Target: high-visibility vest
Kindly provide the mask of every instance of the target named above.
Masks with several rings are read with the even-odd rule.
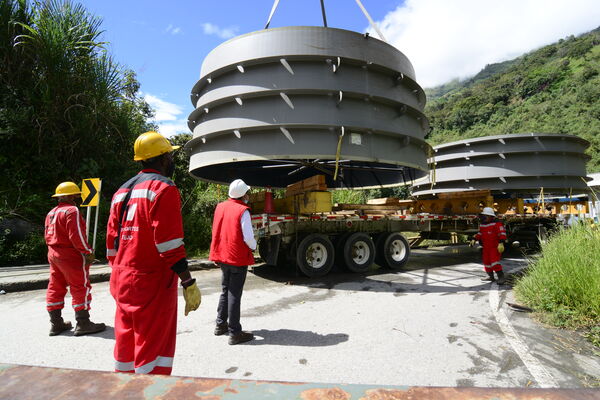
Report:
[[[218,204],[215,210],[212,228],[212,238],[209,259],[212,261],[224,263],[235,266],[246,266],[254,264],[254,258],[251,250],[244,240],[241,225],[241,218],[243,213],[250,208],[242,201],[234,199],[230,199]]]

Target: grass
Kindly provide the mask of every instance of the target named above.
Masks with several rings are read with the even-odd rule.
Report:
[[[541,253],[530,261],[530,265],[525,275],[516,283],[515,292],[518,299],[536,311],[543,321],[562,328],[584,330],[587,338],[595,345],[600,347],[600,230],[590,224],[579,224],[569,228],[560,230],[543,245]]]

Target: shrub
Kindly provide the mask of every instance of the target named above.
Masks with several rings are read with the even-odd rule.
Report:
[[[597,327],[600,323],[600,257],[596,257],[600,252],[600,231],[590,225],[582,223],[569,228],[558,231],[542,248],[540,255],[532,260],[525,276],[519,280],[515,288],[517,298],[539,312],[543,320],[559,327],[582,328],[589,330],[591,337],[598,337]],[[596,332],[591,331],[596,326]]]

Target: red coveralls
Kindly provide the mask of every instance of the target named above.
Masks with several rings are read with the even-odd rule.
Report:
[[[91,284],[89,280],[89,267],[85,261],[85,255],[92,253],[92,250],[88,244],[86,234],[86,225],[77,207],[68,203],[61,202],[48,213],[45,220],[45,240],[48,247],[48,259],[50,266],[50,274],[46,297],[48,311],[64,308],[64,298],[67,292],[67,286],[70,287],[74,311],[89,310],[91,301]]]
[[[169,267],[186,256],[184,246],[180,194],[174,183],[155,170],[145,169],[125,183],[113,196],[107,230],[107,257],[112,268],[110,291],[116,302],[115,329],[115,371],[171,375],[176,339],[178,276]],[[119,220],[124,201],[131,190],[130,196],[123,214],[119,241]]]
[[[500,241],[507,239],[505,228],[501,222],[492,222],[487,224],[481,224],[479,227],[479,231],[474,237],[474,239],[480,241],[483,247],[482,256],[485,272],[502,271],[502,267],[500,263],[501,255],[497,248]]]

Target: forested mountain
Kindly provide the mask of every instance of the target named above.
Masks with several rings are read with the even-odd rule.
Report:
[[[435,145],[468,138],[500,134],[535,132],[575,134],[591,142],[588,153],[592,158],[588,164],[588,172],[600,172],[600,27],[593,31],[577,37],[571,36],[512,60],[486,66],[479,74],[465,81],[454,81],[444,85],[426,90],[428,97],[426,112],[432,128],[428,136],[429,143]]]

